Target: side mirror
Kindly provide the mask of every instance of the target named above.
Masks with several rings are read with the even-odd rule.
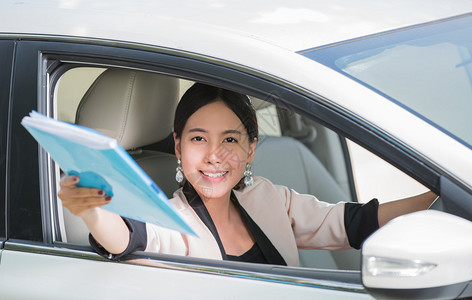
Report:
[[[366,240],[362,248],[362,281],[367,291],[376,298],[385,299],[450,299],[472,297],[472,222],[453,215],[438,211],[428,210],[401,216],[391,221],[381,228]]]

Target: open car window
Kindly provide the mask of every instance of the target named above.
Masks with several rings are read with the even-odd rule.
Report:
[[[369,156],[358,146],[317,122],[293,112],[282,104],[271,99],[270,95],[265,99],[250,96],[257,113],[260,134],[253,169],[254,174],[268,178],[275,184],[283,185],[302,193],[315,195],[318,199],[331,203],[357,201],[365,202],[370,200],[370,194],[365,192],[365,186],[372,186],[371,181],[374,177],[385,182],[391,182],[385,169],[373,168],[378,171],[373,176],[372,167],[375,156]],[[54,104],[57,118],[63,121],[74,123],[78,122],[78,115],[83,99],[88,97],[89,90],[106,70],[121,69],[116,67],[90,66],[81,66],[68,69],[60,75],[53,88]],[[140,165],[140,159],[147,153],[165,153],[169,158],[166,167],[141,164],[144,169],[166,193],[170,198],[177,186],[173,179],[175,175],[176,160],[173,151],[170,128],[167,133],[162,134],[162,140],[137,148],[127,149]],[[341,251],[311,250],[300,250],[300,262],[302,267],[322,269],[359,270],[360,262],[360,252],[355,250]],[[88,245],[88,231],[82,220],[61,207],[61,202],[56,200],[57,214],[57,241],[73,245]],[[168,76],[176,85],[177,101],[195,81]],[[114,106],[120,106],[118,98],[115,102],[108,102],[109,107],[102,110],[102,113],[116,113]],[[56,191],[61,172],[57,165],[54,174]],[[403,182],[406,190],[414,181],[410,179]],[[378,198],[393,200],[395,195],[383,195]],[[118,78],[116,83],[112,82],[108,83],[113,91],[119,83]],[[103,118],[118,118],[114,115],[97,115]],[[162,99],[156,100],[151,97],[147,101],[168,101]],[[136,135],[150,133],[136,131]],[[403,189],[395,185],[394,190]],[[106,132],[104,128],[94,128]],[[373,186],[382,186],[376,182]],[[166,177],[172,180],[161,180]]]

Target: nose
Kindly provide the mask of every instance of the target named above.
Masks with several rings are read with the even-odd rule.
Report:
[[[206,157],[206,162],[212,164],[221,164],[222,162],[222,150],[221,144],[217,144],[215,145],[210,145],[207,150],[208,150]]]

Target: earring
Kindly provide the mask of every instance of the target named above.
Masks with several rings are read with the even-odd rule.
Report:
[[[181,163],[180,159],[178,159],[177,162],[178,165],[176,169],[176,174],[175,178],[178,183],[182,183],[183,179],[184,179],[184,175],[183,175]]]
[[[248,163],[246,164],[246,168],[243,174],[244,176],[244,184],[247,186],[252,186],[254,182],[254,178],[253,178],[251,169],[251,165],[252,164]]]

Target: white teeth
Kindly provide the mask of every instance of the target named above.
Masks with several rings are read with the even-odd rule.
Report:
[[[228,171],[217,173],[209,173],[202,171],[202,173],[206,176],[210,177],[211,178],[215,178],[220,177],[226,174],[227,172]]]

